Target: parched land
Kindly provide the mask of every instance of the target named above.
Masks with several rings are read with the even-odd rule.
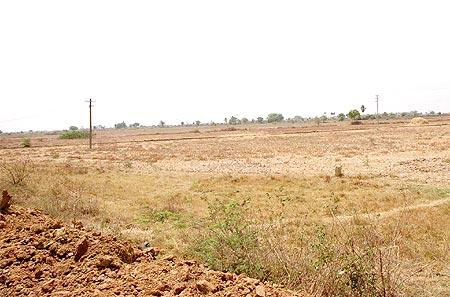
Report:
[[[450,118],[431,118],[428,123],[392,122],[368,122],[353,127],[350,123],[254,125],[132,129],[96,131],[93,150],[88,149],[86,140],[60,140],[57,135],[37,134],[0,136],[0,187],[10,191],[19,205],[39,209],[52,216],[66,221],[79,220],[88,228],[141,244],[147,242],[185,259],[194,259],[216,270],[241,273],[266,281],[275,282],[302,293],[318,296],[353,296],[386,295],[443,296],[450,292],[450,162]],[[23,148],[19,145],[24,137],[30,137],[31,147]],[[344,177],[334,177],[335,166],[342,166]],[[14,175],[23,176],[23,180],[17,181]]]

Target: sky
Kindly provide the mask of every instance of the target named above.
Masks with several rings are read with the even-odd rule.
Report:
[[[381,0],[256,1],[171,0],[157,1],[61,1],[16,1],[0,1],[0,131],[13,131],[67,129],[71,125],[88,127],[88,98],[95,100],[93,111],[94,124],[110,126],[121,121],[153,125],[162,120],[169,124],[199,120],[220,122],[231,116],[254,118],[273,112],[283,113],[285,117],[321,115],[325,112],[347,112],[364,104],[368,113],[376,112],[375,95],[380,94],[380,112],[410,111],[414,110],[450,112],[450,22],[448,1]]]

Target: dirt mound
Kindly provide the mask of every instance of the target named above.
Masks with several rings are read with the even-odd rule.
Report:
[[[410,124],[413,125],[419,125],[428,124],[428,120],[424,118],[420,117],[416,117],[416,118],[411,119]]]
[[[172,256],[160,254],[159,249],[146,247],[139,249],[127,242],[119,240],[110,235],[105,235],[84,229],[80,223],[74,222],[72,226],[65,226],[59,221],[52,219],[36,210],[13,208],[0,214],[0,296],[113,296],[117,295],[132,296],[278,296],[300,296],[273,284],[265,283],[240,275],[212,271],[195,262],[178,259]]]

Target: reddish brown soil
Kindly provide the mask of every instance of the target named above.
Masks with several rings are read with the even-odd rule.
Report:
[[[265,283],[240,275],[212,271],[193,261],[182,260],[168,255],[163,255],[155,248],[138,249],[128,242],[121,241],[110,235],[105,235],[84,229],[80,223],[73,222],[73,226],[65,226],[59,221],[52,219],[38,211],[14,207],[0,214],[0,296],[152,296],[300,296],[273,284]]]

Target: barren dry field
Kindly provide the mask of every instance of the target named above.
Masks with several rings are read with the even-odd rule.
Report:
[[[0,171],[0,188],[9,189],[19,205],[41,209],[45,213],[70,222],[74,219],[81,220],[86,226],[142,244],[146,242],[186,258],[194,258],[214,269],[247,274],[265,280],[273,281],[300,292],[317,296],[369,296],[372,287],[389,293],[384,296],[444,296],[450,292],[450,118],[431,118],[427,124],[411,125],[408,120],[382,123],[369,122],[356,126],[346,123],[329,123],[318,126],[307,124],[251,125],[171,128],[152,128],[96,131],[93,150],[88,149],[86,140],[59,140],[56,134],[0,135],[0,158],[4,168],[26,173],[24,180],[14,185],[7,170]],[[20,148],[20,141],[25,137],[31,138],[31,148]],[[334,177],[335,166],[342,166],[344,177]]]

